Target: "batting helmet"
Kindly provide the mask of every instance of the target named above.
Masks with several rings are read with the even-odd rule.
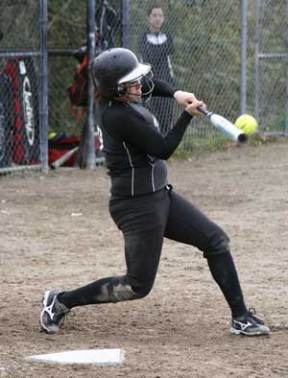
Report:
[[[115,97],[126,94],[125,84],[141,79],[151,72],[151,66],[148,64],[143,64],[139,62],[135,54],[131,51],[125,48],[111,48],[101,53],[94,59],[93,68],[93,77],[95,85],[100,91],[102,95],[107,98]]]

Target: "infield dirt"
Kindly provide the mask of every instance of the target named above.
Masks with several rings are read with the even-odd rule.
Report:
[[[75,308],[67,319],[59,335],[51,336],[39,332],[39,318],[43,290],[54,287],[71,289],[103,277],[125,272],[122,237],[110,217],[108,211],[109,179],[103,166],[93,171],[64,168],[46,175],[39,175],[0,177],[0,278],[1,282],[0,323],[0,377],[39,378],[98,377],[157,378],[288,377],[288,248],[288,144],[282,141],[259,146],[233,147],[226,151],[194,157],[188,161],[169,161],[170,180],[175,190],[184,195],[222,226],[231,238],[231,246],[248,306],[254,307],[272,329],[271,337],[247,338],[229,335],[230,312],[218,288],[211,277],[205,260],[195,248],[165,241],[157,279],[150,295],[139,301]],[[87,348],[123,348],[126,353],[125,362],[120,366],[45,365],[24,361],[28,355]]]

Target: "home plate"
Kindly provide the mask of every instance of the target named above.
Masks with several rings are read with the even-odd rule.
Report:
[[[124,360],[124,350],[115,348],[116,349],[96,349],[78,350],[61,352],[48,354],[36,355],[26,357],[26,359],[36,362],[67,364],[89,364],[110,365],[121,364]]]

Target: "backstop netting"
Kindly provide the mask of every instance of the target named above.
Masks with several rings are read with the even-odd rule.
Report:
[[[87,53],[88,29],[88,20],[95,15],[97,48],[95,54],[110,47],[124,46],[130,48],[142,59],[152,63],[155,77],[167,79],[178,88],[191,91],[208,104],[209,109],[224,116],[233,122],[244,110],[258,118],[260,132],[287,135],[288,125],[288,99],[287,41],[288,0],[249,0],[237,2],[233,0],[157,0],[95,0],[95,11],[91,16],[87,11],[88,1],[68,0],[64,2],[48,0],[1,0],[0,8],[0,171],[36,168],[47,159],[48,129],[41,128],[41,120],[46,110],[39,110],[39,104],[44,104],[43,89],[47,84],[49,91],[49,133],[53,136],[60,134],[81,136],[87,117],[87,106],[72,106],[67,90]],[[203,118],[192,121],[180,146],[186,150],[198,148],[209,150],[216,148],[227,139]],[[157,117],[165,135],[182,110],[170,101],[153,101],[147,104]],[[149,11],[154,4],[162,9],[165,20],[159,34],[147,36]],[[47,46],[41,44],[41,6],[48,5]],[[148,37],[155,46],[166,38],[168,42],[160,54],[147,51],[144,43]],[[48,56],[48,77],[40,71],[44,47]],[[247,20],[247,34],[242,34]]]
[[[40,28],[40,9],[38,1],[28,0],[1,0],[0,5],[0,172],[12,170],[23,170],[39,167],[41,162],[40,151],[39,95],[39,72]]]
[[[288,0],[279,1],[263,0],[255,0],[255,15],[254,42],[255,64],[254,76],[255,100],[255,114],[264,132],[271,134],[283,134],[288,135]]]

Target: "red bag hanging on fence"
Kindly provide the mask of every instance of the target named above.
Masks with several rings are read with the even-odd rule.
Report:
[[[40,159],[39,126],[38,92],[37,83],[37,77],[32,58],[14,58],[8,60],[5,67],[4,72],[10,79],[13,93],[13,104],[12,104],[14,113],[13,136],[13,162],[19,165],[38,164]]]
[[[85,55],[85,56],[79,67],[77,69],[74,76],[74,79],[71,85],[69,86],[67,90],[71,104],[75,106],[82,106],[84,107],[88,105],[88,65],[89,61],[88,59],[88,55]]]

